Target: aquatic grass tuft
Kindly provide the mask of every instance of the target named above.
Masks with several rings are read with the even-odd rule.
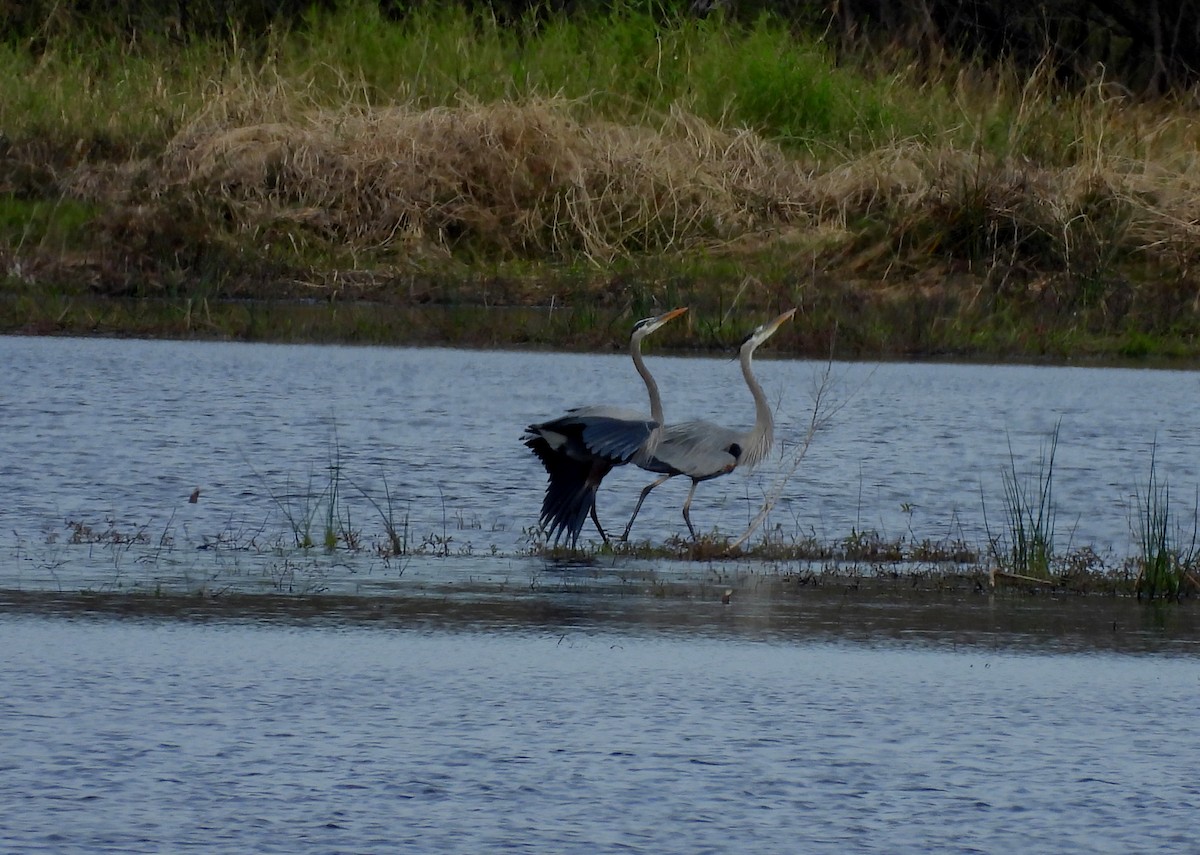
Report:
[[[397,521],[396,502],[391,491],[385,474],[382,479],[383,489],[383,504],[359,486],[359,491],[375,509],[382,522],[387,538],[387,548],[379,550],[389,557],[408,556],[410,548],[409,514],[406,510],[401,520]]]
[[[348,519],[348,509],[345,516],[346,526],[341,526],[342,518],[338,506],[341,475],[340,448],[336,441],[336,428],[328,467],[328,481],[323,496],[325,500],[325,523],[323,539],[324,548],[330,552],[336,549],[339,539],[339,527],[344,531],[349,530]]]
[[[1180,528],[1172,512],[1169,483],[1158,479],[1155,447],[1151,453],[1150,472],[1144,493],[1138,492],[1137,541],[1141,551],[1137,559],[1138,573],[1135,585],[1137,597],[1173,599],[1181,599],[1186,580],[1199,588],[1194,575],[1200,554],[1197,544],[1200,519],[1200,492],[1194,510],[1189,543],[1184,547]]]
[[[1052,431],[1048,449],[1043,448],[1035,475],[1023,478],[1018,474],[1016,458],[1009,439],[1009,469],[1002,473],[1006,529],[993,536],[987,517],[986,500],[983,507],[985,527],[992,556],[1002,572],[1036,580],[1050,580],[1055,559],[1054,544],[1057,509],[1053,499],[1053,482],[1054,462],[1061,422]]]
[[[361,534],[353,527],[350,509],[343,499],[341,491],[342,470],[340,449],[335,431],[331,443],[323,486],[317,487],[315,473],[311,467],[304,488],[295,489],[289,476],[282,493],[271,487],[259,473],[251,468],[288,524],[294,546],[307,551],[319,543],[314,536],[316,524],[321,520],[320,543],[326,551],[333,552],[341,542],[354,551],[361,545]]]

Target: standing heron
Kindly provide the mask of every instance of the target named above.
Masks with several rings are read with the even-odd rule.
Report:
[[[645,383],[650,401],[650,417],[634,410],[603,405],[572,408],[559,418],[528,426],[522,440],[541,461],[549,476],[539,521],[556,544],[565,534],[574,549],[584,523],[589,514],[605,543],[609,540],[597,517],[595,506],[596,493],[604,477],[616,466],[628,463],[638,454],[649,452],[657,445],[664,421],[662,404],[657,384],[645,365],[641,351],[644,338],[688,310],[684,307],[636,322],[631,335],[630,353],[637,371]]]
[[[753,429],[743,432],[702,421],[691,421],[664,427],[656,447],[639,452],[632,461],[641,468],[663,475],[643,489],[621,539],[627,540],[635,518],[648,494],[655,488],[675,476],[684,474],[693,480],[682,510],[683,516],[694,541],[696,535],[690,516],[690,507],[697,485],[701,482],[725,475],[740,467],[753,468],[768,454],[773,444],[773,415],[765,394],[751,369],[754,351],[796,313],[794,308],[753,330],[742,343],[739,356],[743,375],[755,402],[756,420]]]

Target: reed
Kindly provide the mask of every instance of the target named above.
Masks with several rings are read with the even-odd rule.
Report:
[[[1200,528],[1200,493],[1194,508],[1190,536],[1179,523],[1171,505],[1169,484],[1158,477],[1155,446],[1151,453],[1150,469],[1145,491],[1137,491],[1137,540],[1140,550],[1137,560],[1138,571],[1135,588],[1138,599],[1145,598],[1180,599],[1188,582],[1200,589],[1194,576],[1200,555],[1197,545]]]
[[[1054,461],[1061,423],[1051,433],[1048,450],[1044,447],[1035,472],[1023,477],[1018,472],[1015,454],[1009,444],[1009,468],[1002,473],[1005,530],[993,535],[987,519],[986,500],[984,504],[984,519],[991,555],[1002,572],[1035,580],[1050,580],[1056,559],[1054,538],[1057,507],[1053,498]]]
[[[322,542],[327,552],[332,552],[337,548],[339,541],[343,541],[352,548],[358,542],[358,536],[351,523],[351,511],[348,503],[343,503],[340,496],[342,475],[341,450],[337,438],[335,427],[330,449],[327,469],[328,473],[328,481],[321,497],[324,503],[324,528]]]
[[[390,489],[385,474],[382,478],[383,492],[383,499],[382,503],[361,487],[357,487],[361,494],[374,508],[382,523],[387,537],[387,546],[379,551],[387,557],[400,557],[409,555],[410,549],[409,512],[405,511],[402,518],[397,520],[397,500]]]
[[[320,543],[328,553],[336,550],[340,541],[352,549],[357,549],[361,540],[360,534],[352,527],[350,509],[341,496],[341,478],[340,449],[334,444],[331,448],[329,461],[325,469],[326,474],[319,484],[315,471],[310,468],[305,485],[296,487],[289,476],[282,491],[274,489],[255,469],[255,474],[263,485],[272,502],[285,519],[294,547],[305,550],[311,549]]]
[[[315,544],[313,537],[313,523],[320,510],[320,494],[314,491],[314,474],[310,471],[306,486],[299,490],[294,490],[289,479],[283,493],[270,492],[271,497],[283,515],[290,529],[295,546],[302,549],[311,549]]]

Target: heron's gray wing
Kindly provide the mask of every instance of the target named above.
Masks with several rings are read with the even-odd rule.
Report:
[[[742,451],[741,445],[743,434],[738,431],[703,421],[691,421],[666,426],[647,464],[639,460],[637,464],[653,471],[687,475],[698,480],[710,478],[729,472],[736,466]]]

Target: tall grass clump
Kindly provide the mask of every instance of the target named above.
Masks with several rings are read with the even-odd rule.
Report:
[[[373,507],[379,516],[388,539],[388,544],[384,554],[395,557],[408,556],[410,549],[409,512],[405,511],[402,519],[397,520],[397,499],[390,490],[385,474],[382,478],[383,492],[383,499],[382,503],[361,487],[358,487],[360,493]]]
[[[582,257],[605,261],[620,253],[685,249],[699,242],[725,240],[790,215],[802,220],[803,176],[778,150],[751,135],[723,133],[678,110],[664,117],[658,130],[614,125],[588,126],[576,121],[561,102],[504,103],[417,111],[399,107],[372,111],[344,108],[296,116],[276,112],[281,106],[268,100],[212,112],[179,135],[163,157],[170,181],[204,217],[266,242],[295,246],[298,239],[380,254],[406,254],[419,247],[435,247],[467,257]]]
[[[319,544],[328,552],[333,552],[341,544],[350,549],[358,549],[361,544],[361,533],[353,527],[350,506],[342,494],[343,467],[336,429],[330,443],[323,482],[318,485],[316,473],[310,469],[306,484],[302,487],[294,486],[289,476],[283,492],[275,490],[256,470],[255,474],[286,521],[294,547],[308,551]]]
[[[842,148],[862,148],[892,141],[910,126],[889,101],[887,77],[873,77],[837,65],[822,44],[799,38],[782,23],[770,17],[764,17],[729,45],[729,49],[708,72],[712,79],[706,96],[704,115],[714,121],[724,120],[753,129],[767,138],[789,147],[824,150],[831,146]],[[712,97],[724,88],[728,101],[717,106]]]
[[[1136,586],[1137,597],[1179,599],[1190,573],[1195,571],[1200,554],[1197,543],[1200,514],[1200,496],[1194,509],[1190,537],[1181,530],[1172,512],[1169,484],[1158,480],[1155,454],[1152,450],[1149,478],[1144,492],[1138,491],[1137,539],[1140,552],[1138,556],[1138,574]]]
[[[990,550],[997,565],[1004,572],[1034,579],[1050,580],[1055,558],[1055,526],[1057,511],[1053,498],[1054,460],[1061,426],[1056,426],[1050,438],[1048,450],[1044,448],[1039,460],[1036,472],[1023,478],[1018,472],[1015,454],[1009,445],[1009,468],[1002,472],[1005,530],[994,535],[987,521],[986,501],[984,505],[984,518]]]

